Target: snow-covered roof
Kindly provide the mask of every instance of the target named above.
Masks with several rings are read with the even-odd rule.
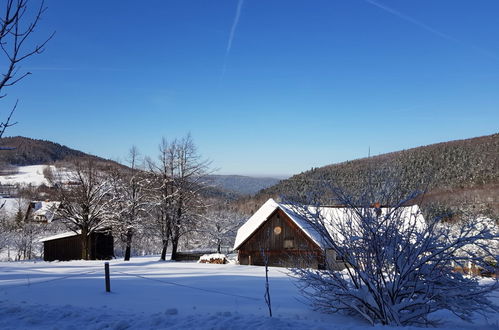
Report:
[[[260,207],[242,226],[238,229],[234,246],[234,250],[238,249],[240,245],[256,231],[268,218],[278,207],[279,209],[279,204],[271,198]]]
[[[71,231],[70,232],[66,232],[51,236],[40,239],[39,242],[51,241],[52,240],[58,239],[75,236],[76,236],[82,233],[79,230],[78,233]]]
[[[236,251],[278,208],[282,211],[313,241],[320,247],[324,249],[325,245],[321,235],[317,230],[305,216],[302,212],[303,208],[288,204],[278,203],[271,198],[266,202],[241,226],[237,232],[234,248]],[[350,208],[340,207],[322,207],[304,206],[312,214],[319,214],[325,219],[327,223],[331,223],[348,219],[352,211]],[[413,206],[401,207],[401,219],[408,219],[415,216],[417,225],[422,225],[424,220],[418,206],[413,204]],[[381,211],[385,213],[389,210],[385,208]],[[327,228],[330,233],[332,228]]]
[[[39,216],[43,216],[48,222],[52,221],[55,215],[55,213],[60,204],[60,202],[55,201],[49,202],[51,201],[32,201],[30,207],[33,207],[32,217],[36,219]]]

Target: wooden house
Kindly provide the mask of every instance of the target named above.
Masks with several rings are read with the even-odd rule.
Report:
[[[82,254],[81,235],[74,232],[67,232],[39,240],[44,243],[44,261],[51,261],[57,260],[61,261],[76,260],[81,259]],[[114,255],[113,235],[105,231],[95,232],[90,235],[90,260],[100,260],[111,259]]]
[[[264,265],[263,252],[268,256],[268,266],[295,267],[299,266],[302,267],[322,268],[325,263],[322,243],[318,240],[318,235],[309,225],[286,205],[275,202],[273,199],[269,199],[238,231],[237,234],[234,249],[238,251],[238,260],[241,265]]]
[[[328,249],[316,227],[315,228],[295,206],[275,202],[273,198],[269,200],[259,208],[237,232],[234,248],[238,253],[238,260],[241,265],[264,265],[263,252],[268,256],[268,266],[294,267],[307,267],[319,269],[343,269],[344,265],[341,258],[332,249]],[[322,207],[314,208],[314,212],[319,212],[325,217],[331,219],[348,219],[349,209],[342,207]],[[419,221],[424,221],[418,207],[416,205],[407,207],[406,214],[418,214]]]

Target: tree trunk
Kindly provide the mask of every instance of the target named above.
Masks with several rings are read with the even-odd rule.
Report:
[[[129,261],[130,259],[131,250],[131,246],[128,244],[127,243],[125,250],[124,261]]]
[[[128,261],[130,260],[131,252],[131,248],[133,233],[131,230],[129,230],[126,235],[126,247],[125,252],[124,261]]]
[[[81,238],[82,250],[82,254],[81,256],[83,260],[88,260],[89,258],[89,244],[88,229],[84,228],[82,228]]]
[[[172,249],[171,260],[175,260],[177,259],[177,255],[178,241],[179,240],[178,237],[174,237],[173,239],[172,237]]]
[[[177,253],[178,245],[180,237],[179,228],[176,226],[175,226],[172,231],[173,232],[172,235],[171,240],[172,238],[172,249],[171,260],[177,260]]]
[[[171,260],[177,260],[177,250],[180,236],[179,232],[180,230],[179,226],[180,224],[180,220],[182,216],[182,208],[178,206],[177,211],[177,218],[173,225],[172,232],[173,230],[172,241],[172,251]],[[179,204],[182,205],[182,199],[180,196]]]
[[[162,241],[163,245],[160,259],[161,260],[165,261],[166,255],[168,244],[169,243],[168,240],[164,240]]]
[[[222,243],[218,242],[217,247],[217,253],[219,253],[220,255],[221,251],[221,244]]]

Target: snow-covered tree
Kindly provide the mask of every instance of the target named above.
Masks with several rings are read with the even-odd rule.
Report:
[[[89,238],[92,233],[99,229],[103,229],[110,225],[109,221],[112,215],[112,186],[109,181],[104,169],[99,168],[95,162],[91,160],[84,161],[75,163],[73,167],[56,176],[60,181],[56,183],[58,199],[61,203],[56,212],[56,217],[65,224],[67,228],[81,235],[82,253],[82,259],[88,259],[90,251]]]
[[[238,228],[247,220],[243,215],[229,209],[228,205],[213,205],[208,207],[206,213],[202,215],[203,219],[200,226],[199,232],[203,239],[201,240],[210,247],[215,246],[218,253],[221,253],[221,247],[230,247],[232,248]]]
[[[150,162],[151,173],[156,177],[155,192],[156,200],[154,229],[162,237],[162,250],[161,259],[164,260],[169,241],[171,241],[172,249],[172,260],[176,259],[180,238],[190,231],[194,230],[200,217],[200,212],[203,207],[203,200],[199,192],[204,188],[203,180],[209,165],[208,161],[202,160],[190,135],[168,143],[164,138],[160,147],[159,164]]]
[[[8,236],[6,242],[13,251],[16,260],[22,260],[31,259],[35,254],[35,242],[42,230],[40,225],[26,220],[26,213],[30,200],[24,194],[20,194],[15,200],[15,209],[12,209],[11,212],[7,212],[5,220],[4,228],[6,231]]]
[[[139,159],[139,153],[136,147],[132,147],[129,152],[128,163],[130,169],[117,168],[111,172],[111,179],[113,199],[113,213],[111,217],[111,223],[113,232],[125,246],[124,261],[130,260],[132,243],[133,238],[135,234],[143,230],[150,206],[147,195],[148,179],[144,172],[138,167]]]
[[[432,312],[446,309],[463,319],[470,320],[473,313],[498,312],[498,308],[486,296],[498,287],[497,279],[492,285],[480,285],[478,279],[455,271],[455,265],[463,265],[470,262],[484,269],[489,268],[491,259],[497,263],[497,255],[491,249],[499,238],[496,226],[481,218],[468,219],[457,226],[443,223],[440,217],[423,219],[417,208],[403,208],[418,195],[411,194],[395,203],[384,204],[387,199],[393,201],[393,186],[387,185],[381,193],[367,190],[360,197],[355,198],[338,189],[331,188],[336,196],[335,204],[346,206],[346,211],[340,214],[323,212],[321,208],[296,206],[296,211],[302,215],[320,236],[326,247],[324,257],[326,261],[333,263],[329,258],[335,255],[343,260],[344,270],[337,270],[330,264],[327,270],[295,269],[294,273],[300,280],[301,290],[316,309],[326,312],[344,312],[362,317],[372,324],[377,323],[395,325],[427,325],[432,323],[429,316]]]
[[[175,188],[173,183],[174,155],[167,141],[163,138],[159,148],[158,162],[148,161],[152,179],[150,188],[151,194],[151,201],[153,205],[151,212],[152,217],[150,224],[150,231],[160,238],[161,242],[161,260],[165,260],[167,250],[171,236],[172,218],[171,211],[173,203],[173,199],[175,194]]]
[[[5,248],[8,246],[9,240],[9,227],[8,216],[4,208],[0,208],[0,252]]]

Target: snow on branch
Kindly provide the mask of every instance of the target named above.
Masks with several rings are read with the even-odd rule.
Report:
[[[435,311],[446,309],[468,322],[474,313],[498,312],[499,308],[491,302],[488,295],[499,287],[497,280],[488,285],[480,285],[478,278],[465,275],[457,271],[470,264],[482,270],[494,273],[497,269],[499,233],[496,221],[482,217],[472,217],[459,224],[444,223],[440,217],[425,220],[417,206],[407,206],[419,193],[414,193],[389,204],[380,203],[379,196],[394,196],[391,192],[366,194],[356,199],[335,188],[336,203],[343,206],[342,212],[328,212],[331,208],[294,204],[293,208],[321,237],[325,250],[326,270],[294,269],[294,275],[298,277],[302,293],[308,298],[315,309],[327,312],[343,312],[357,315],[372,324],[409,325],[428,325],[433,323],[429,315]],[[338,270],[337,260],[332,261],[327,258],[327,251],[333,251],[342,261],[342,270]]]

